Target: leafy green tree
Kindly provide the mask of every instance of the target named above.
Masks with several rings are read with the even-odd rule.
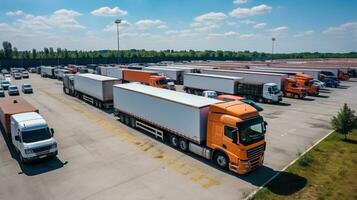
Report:
[[[6,58],[12,58],[12,46],[10,42],[6,41],[3,42],[3,46],[5,57]]]
[[[348,107],[346,103],[345,103],[338,113],[337,116],[334,116],[331,121],[332,127],[339,133],[344,135],[345,136],[345,140],[347,140],[347,135],[352,132],[353,128],[357,128],[357,117],[354,115],[355,111]]]

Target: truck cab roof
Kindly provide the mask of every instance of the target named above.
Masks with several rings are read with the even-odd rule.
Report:
[[[34,128],[45,127],[47,127],[47,123],[46,122],[42,117],[42,116],[35,112],[28,112],[26,113],[21,113],[12,115],[11,118],[17,122],[18,122],[18,124],[19,128],[24,129],[28,129],[30,130]]]
[[[210,111],[212,112],[219,113],[225,113],[228,115],[234,116],[238,118],[242,121],[245,119],[248,119],[253,118],[257,116],[259,116],[259,114],[255,108],[247,104],[240,101],[232,101],[228,102],[215,104],[210,107]]]

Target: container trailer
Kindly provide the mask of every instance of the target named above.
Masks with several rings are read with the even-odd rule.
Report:
[[[146,67],[145,70],[153,71],[159,73],[159,74],[163,74],[164,76],[169,78],[175,82],[177,84],[182,84],[183,82],[183,76],[185,72],[185,70],[181,69],[165,68],[167,67],[157,66],[149,66],[151,67]]]
[[[282,99],[282,94],[275,83],[263,83],[259,82],[245,81],[244,78],[240,77],[227,76],[208,74],[189,73],[184,75],[184,90],[188,93],[200,95],[207,90],[211,90],[215,91],[220,95],[225,94],[229,94],[241,96],[244,96],[250,99],[261,102],[279,103]]]
[[[24,163],[46,157],[52,157],[56,156],[58,152],[57,143],[53,136],[54,130],[50,128],[43,117],[38,113],[38,109],[34,107],[29,103],[19,96],[15,98],[5,98],[0,100],[0,119],[3,131],[5,131],[7,138],[15,148],[19,158],[20,162]]]
[[[113,85],[122,82],[116,78],[103,76],[94,74],[76,74],[74,75],[66,75],[63,81],[63,89],[65,93],[69,95],[74,96],[95,106],[99,108],[107,108],[112,107],[113,103]]]
[[[287,74],[268,73],[258,72],[252,72],[233,70],[224,70],[208,69],[204,69],[201,73],[210,74],[223,75],[228,76],[243,77],[245,81],[253,82],[270,83],[274,83],[277,85],[278,89],[282,91],[284,96],[288,97],[299,98],[304,98],[306,95],[306,89],[298,85],[298,84],[295,79],[289,78]]]
[[[223,169],[227,168],[239,174],[245,174],[262,165],[264,157],[266,124],[262,117],[253,107],[238,101],[225,102],[217,100],[179,92],[166,90],[135,83],[114,85],[114,100],[115,116],[119,117],[120,121],[134,128],[141,129],[168,143],[174,147],[184,151],[190,151],[214,162]]]

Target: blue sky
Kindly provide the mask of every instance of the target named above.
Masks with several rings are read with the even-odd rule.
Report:
[[[315,52],[344,52],[357,51],[357,1],[349,0],[340,1],[336,0],[296,0],[292,1],[282,0],[269,1],[255,0],[119,0],[115,1],[73,0],[14,0],[8,1],[0,0],[0,40],[8,40],[19,49],[40,49],[51,46],[70,49],[91,50],[116,48],[116,28],[113,21],[118,18],[123,20],[120,29],[120,49],[150,49],[159,50],[163,49],[228,50],[245,50],[269,52],[271,48],[271,38],[276,36],[276,52],[302,52],[306,51]]]

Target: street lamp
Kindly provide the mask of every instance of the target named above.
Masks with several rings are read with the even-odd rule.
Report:
[[[118,50],[117,55],[118,53],[117,59],[118,65],[119,63],[119,26],[122,21],[121,19],[116,19],[118,20],[115,20],[116,25],[117,23],[117,52]]]
[[[272,48],[271,59],[271,63],[273,61],[274,47],[274,43],[276,40],[275,36],[274,38],[273,36],[271,40],[272,40]]]

